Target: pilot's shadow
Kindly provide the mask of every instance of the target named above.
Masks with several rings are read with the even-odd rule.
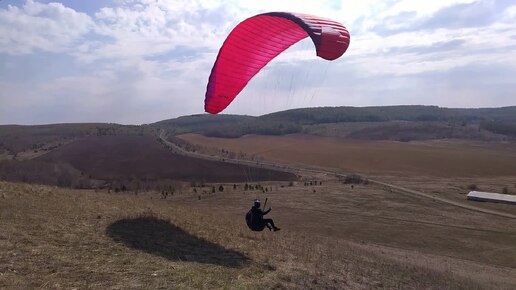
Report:
[[[121,242],[129,247],[140,250],[175,261],[187,261],[218,265],[235,268],[243,266],[251,260],[248,257],[236,251],[225,248],[217,244],[213,243],[192,235],[171,223],[167,221],[153,217],[138,217],[119,220],[109,225],[106,229],[106,234],[114,240]]]

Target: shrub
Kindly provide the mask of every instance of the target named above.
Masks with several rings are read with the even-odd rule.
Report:
[[[348,175],[345,177],[344,184],[359,184],[363,182],[364,181],[362,177],[359,175],[351,174],[353,175]]]

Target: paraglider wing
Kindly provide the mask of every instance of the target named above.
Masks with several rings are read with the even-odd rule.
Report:
[[[219,113],[227,107],[246,85],[265,65],[282,52],[302,39],[310,36],[315,46],[317,56],[327,60],[333,60],[339,58],[348,49],[350,38],[347,29],[340,23],[324,18],[303,14],[280,12],[272,12],[254,16],[245,20],[237,25],[228,36],[220,50],[210,75],[205,96],[205,111],[214,114]]]

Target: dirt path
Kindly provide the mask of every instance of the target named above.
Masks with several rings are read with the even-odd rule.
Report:
[[[215,155],[209,155],[197,152],[188,151],[167,140],[166,137],[165,132],[162,130],[159,135],[159,137],[165,145],[169,146],[174,153],[184,155],[189,157],[200,158],[208,160],[230,163],[241,165],[245,165],[262,168],[274,170],[279,170],[299,175],[303,169],[293,167],[266,161],[254,161],[239,159],[232,159]]]
[[[166,140],[165,132],[162,130],[159,135],[159,138],[167,145],[171,147],[174,152],[192,157],[200,158],[238,164],[258,167],[289,172],[298,175],[303,175],[309,172],[319,174],[325,174],[340,177],[345,177],[345,175],[339,172],[326,170],[288,166],[266,161],[254,161],[231,159],[214,155],[208,155],[196,152],[191,152],[187,151],[173,143]],[[370,183],[384,187],[392,192],[416,195],[431,199],[437,201],[469,210],[493,215],[512,219],[516,219],[516,215],[469,205],[448,199],[407,188],[366,177]]]

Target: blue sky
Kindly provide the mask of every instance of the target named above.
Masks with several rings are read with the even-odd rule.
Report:
[[[113,122],[125,124],[143,124],[184,115],[203,113],[204,95],[209,74],[219,48],[232,28],[241,21],[256,14],[271,11],[287,11],[307,13],[334,19],[344,24],[351,33],[351,44],[345,55],[335,61],[329,62],[316,57],[314,48],[309,39],[302,41],[275,59],[254,78],[224,113],[258,115],[292,108],[322,106],[376,106],[406,104],[436,105],[446,107],[495,107],[516,105],[516,2],[506,0],[431,0],[292,1],[210,0],[169,1],[133,0],[91,1],[73,0],[60,2],[2,0],[0,4],[0,124],[37,124],[71,122]]]

